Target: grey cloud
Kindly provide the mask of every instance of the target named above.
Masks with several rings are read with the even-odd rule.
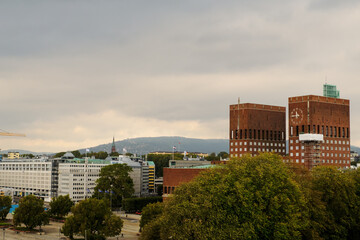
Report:
[[[212,1],[94,1],[59,2],[61,1],[0,3],[0,83],[2,88],[16,91],[4,91],[0,96],[3,114],[7,116],[1,124],[12,130],[39,121],[49,122],[80,113],[98,113],[109,109],[126,115],[172,122],[179,120],[194,120],[204,122],[228,119],[228,104],[236,103],[238,95],[245,102],[286,105],[288,96],[307,94],[321,94],[321,86],[326,75],[343,84],[342,91],[345,98],[356,98],[352,103],[357,104],[356,93],[346,89],[357,89],[346,82],[356,85],[358,55],[357,44],[360,36],[354,30],[360,21],[355,13],[357,6],[329,11],[325,3],[320,1]],[[315,4],[322,11],[308,11]],[[353,119],[359,119],[355,111]]]

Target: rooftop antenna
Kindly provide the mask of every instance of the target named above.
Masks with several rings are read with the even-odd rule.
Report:
[[[239,110],[240,108],[239,104],[240,106],[240,97],[238,97],[238,121],[237,132],[238,130],[237,135],[241,134],[240,133],[240,110]]]

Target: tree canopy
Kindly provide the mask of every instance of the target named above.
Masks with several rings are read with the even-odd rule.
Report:
[[[59,218],[61,218],[68,214],[71,210],[71,208],[74,204],[71,200],[69,196],[70,195],[60,195],[60,196],[53,198],[50,203],[50,214]]]
[[[234,160],[223,166],[219,166],[203,172],[193,181],[179,186],[173,196],[165,202],[164,209],[161,216],[149,226],[160,229],[161,240],[170,238],[177,239],[300,239],[302,229],[308,225],[308,221],[302,217],[301,213],[305,203],[304,196],[300,190],[298,183],[293,180],[291,172],[282,162],[282,158],[274,154],[262,154],[255,157],[248,156]],[[146,232],[151,232],[146,224],[144,231],[144,239],[146,239]]]
[[[11,208],[11,206],[12,198],[9,196],[0,196],[0,216],[2,220],[4,220],[9,212]]]
[[[15,226],[19,226],[23,223],[27,228],[32,229],[38,226],[44,225],[48,223],[49,222],[49,218],[47,213],[45,212],[44,207],[44,202],[42,199],[38,198],[33,195],[29,195],[22,198],[21,199],[19,203],[19,207],[15,209],[15,212],[13,218],[13,222]]]
[[[144,226],[141,239],[289,239],[360,239],[360,170],[340,170],[333,167],[325,166],[314,167],[311,171],[289,165],[284,164],[281,157],[273,154],[263,154],[254,157],[247,156],[229,161],[226,165],[221,165],[200,173],[197,177],[190,182],[179,186],[168,200],[158,205],[150,205],[144,208],[141,224]]]
[[[96,181],[96,185],[93,197],[101,199],[107,199],[107,202],[109,202],[111,197],[112,205],[113,207],[117,207],[121,206],[122,199],[124,198],[131,197],[134,192],[134,185],[132,180],[129,174],[132,170],[132,168],[125,164],[113,164],[102,167],[100,172],[99,177]]]
[[[71,208],[72,214],[66,220],[62,228],[62,232],[72,240],[75,234],[79,234],[83,236],[87,235],[88,239],[104,239],[107,237],[112,237],[120,234],[123,225],[123,221],[117,216],[113,215],[108,205],[104,200],[100,200],[92,198],[81,201]]]
[[[165,167],[169,167],[169,161],[173,158],[172,154],[148,154],[147,156],[147,160],[149,161],[153,161],[155,165],[155,172],[156,178],[161,177],[163,177],[163,168]],[[174,156],[175,160],[181,160],[183,159],[183,155],[181,154],[176,153]]]

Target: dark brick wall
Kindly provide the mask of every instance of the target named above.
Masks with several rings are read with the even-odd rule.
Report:
[[[339,99],[320,96],[308,95],[307,96],[289,97],[289,148],[290,158],[293,163],[304,164],[301,159],[304,148],[299,141],[298,135],[302,133],[309,133],[324,134],[324,142],[321,146],[321,156],[320,160],[321,164],[342,167],[350,167],[350,101],[346,99]]]
[[[285,155],[286,127],[286,111],[285,107],[247,103],[239,104],[230,105],[229,144],[229,152],[231,157],[239,157],[245,154],[250,154],[255,155],[261,152],[275,152],[281,155]]]

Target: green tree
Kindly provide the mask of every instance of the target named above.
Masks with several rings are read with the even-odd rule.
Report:
[[[71,208],[74,204],[71,200],[69,196],[70,195],[60,195],[60,196],[53,198],[50,203],[50,214],[59,218],[61,218],[68,214],[70,212]]]
[[[32,154],[22,154],[21,157],[28,158],[32,159],[32,158],[36,157]]]
[[[0,216],[2,220],[4,220],[9,212],[11,208],[11,204],[12,200],[10,196],[0,196]]]
[[[103,151],[101,151],[97,153],[96,156],[97,159],[106,159],[108,157],[108,153]]]
[[[140,227],[142,228],[149,223],[153,221],[163,213],[164,205],[162,202],[156,202],[158,203],[153,203],[149,204],[143,208],[140,223]]]
[[[301,239],[301,230],[307,227],[309,222],[302,217],[305,201],[298,184],[292,178],[292,174],[282,161],[281,157],[275,154],[262,154],[255,157],[246,156],[240,159],[231,160],[225,165],[216,167],[202,172],[192,181],[178,187],[173,196],[166,200],[163,213],[151,224],[155,227],[160,227],[160,239],[166,239],[170,238],[177,239]],[[146,232],[154,233],[147,224],[143,233],[146,238]]]
[[[169,161],[173,158],[172,154],[148,154],[147,156],[147,160],[149,161],[153,161],[155,165],[155,172],[156,178],[161,177],[163,177],[163,168],[165,167],[169,167]],[[181,154],[174,154],[174,159],[177,160],[181,160],[183,159],[183,155]]]
[[[71,152],[74,156],[76,158],[81,158],[81,153],[78,151],[80,150],[76,150]]]
[[[132,196],[134,192],[134,185],[132,180],[129,174],[132,170],[132,168],[125,164],[113,164],[102,167],[100,172],[99,177],[96,181],[96,186],[94,190],[94,195],[92,196],[96,198],[107,199],[107,202],[109,202],[111,197],[112,207],[117,207],[121,206],[122,199]]]
[[[360,237],[359,224],[360,220],[359,213],[360,208],[359,197],[357,194],[357,182],[359,178],[358,172],[354,173],[344,173],[333,167],[323,166],[312,168],[312,189],[321,193],[321,200],[325,203],[327,216],[325,224],[323,223],[323,229],[320,233],[320,236],[325,239],[356,239]]]
[[[45,225],[49,222],[49,218],[47,214],[44,209],[44,202],[43,200],[32,195],[27,195],[29,196],[24,197],[20,200],[19,207],[15,209],[13,220],[14,225],[17,226],[21,225],[23,223],[28,229],[32,229],[37,226]]]
[[[117,152],[114,152],[110,153],[110,156],[113,156],[118,157],[119,155],[119,153]]]
[[[310,240],[320,239],[324,239],[319,235],[325,230],[325,226],[329,224],[329,219],[328,213],[326,209],[326,203],[322,199],[322,192],[314,189],[313,182],[313,177],[312,172],[302,167],[292,166],[291,167],[294,172],[294,179],[300,186],[301,190],[305,197],[305,206],[302,215],[303,218],[308,219],[309,223],[307,228],[304,228],[301,232],[303,237],[301,238]]]
[[[220,157],[216,155],[217,154],[213,152],[213,154],[212,152],[209,156],[205,157],[206,160],[211,161],[215,161],[220,160]]]
[[[56,158],[60,158],[67,152],[60,152],[58,153],[57,153],[52,157]]]
[[[123,225],[123,221],[117,216],[113,215],[108,205],[105,201],[92,198],[81,201],[81,202],[72,207],[72,215],[67,218],[62,228],[62,232],[72,240],[74,235],[79,234],[83,236],[87,235],[89,239],[104,239],[107,237],[112,237],[120,234]]]
[[[220,158],[225,159],[229,157],[229,154],[227,152],[221,151],[223,152],[218,153],[218,155],[217,155],[219,158],[220,160]]]

